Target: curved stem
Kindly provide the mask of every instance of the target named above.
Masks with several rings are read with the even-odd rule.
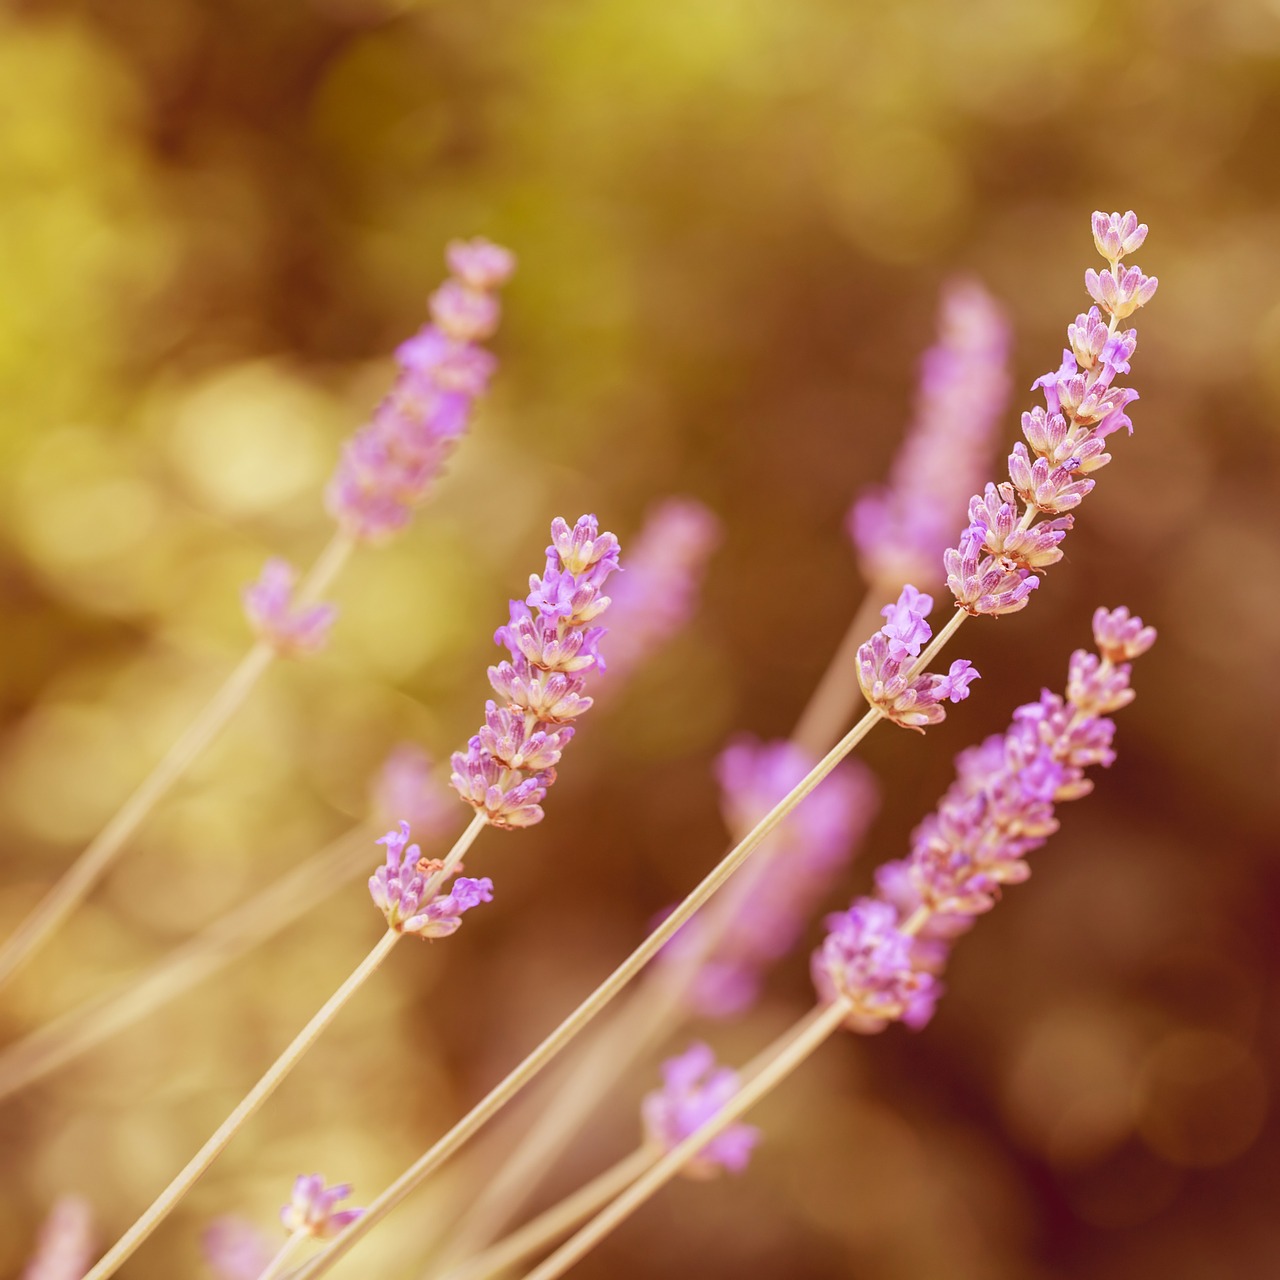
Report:
[[[259,943],[278,934],[367,866],[372,830],[363,826],[351,830],[155,963],[121,990],[74,1008],[0,1052],[0,1101],[41,1079],[208,979]]]
[[[396,931],[388,930],[352,973],[307,1024],[209,1139],[135,1223],[87,1274],[83,1280],[103,1280],[114,1273],[158,1227],[209,1167],[244,1123],[257,1111],[289,1074],[340,1010],[378,968],[402,936]]]
[[[0,986],[7,982],[20,967],[74,911],[113,862],[149,813],[224,728],[276,656],[267,642],[257,641],[181,736],[0,949]],[[330,584],[355,546],[347,534],[336,533],[299,589],[299,600],[309,602]]]
[[[786,1046],[703,1125],[654,1164],[623,1193],[558,1250],[526,1276],[524,1280],[553,1280],[563,1274],[681,1171],[705,1146],[782,1082],[838,1029],[852,1008],[847,1001],[841,1000],[814,1010],[798,1023]]]
[[[661,1153],[655,1146],[642,1146],[521,1228],[487,1250],[446,1273],[445,1280],[487,1280],[519,1262],[566,1233],[617,1196],[639,1176],[655,1163]]]

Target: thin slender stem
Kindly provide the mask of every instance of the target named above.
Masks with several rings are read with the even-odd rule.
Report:
[[[348,832],[158,961],[121,990],[74,1008],[0,1052],[0,1101],[67,1064],[209,978],[261,942],[282,931],[367,866],[372,830],[362,825]]]
[[[47,940],[77,907],[111,865],[147,815],[225,727],[275,657],[273,649],[263,641],[258,640],[155,767],[0,949],[0,987]],[[355,545],[346,534],[336,533],[299,589],[299,599],[307,603],[319,594],[338,573]]]
[[[489,1249],[447,1272],[444,1280],[486,1280],[515,1265],[563,1235],[617,1196],[661,1156],[660,1148],[646,1145],[637,1149],[573,1193]]]
[[[402,935],[389,929],[349,976],[295,1038],[210,1138],[135,1223],[87,1274],[83,1280],[104,1280],[115,1272],[157,1228],[210,1166],[240,1128],[262,1105],[289,1074],[340,1010],[380,966]]]
[[[573,1237],[526,1276],[524,1280],[553,1280],[563,1274],[681,1171],[705,1146],[782,1082],[838,1029],[852,1007],[841,999],[830,1005],[817,1007],[798,1023],[788,1044],[701,1127],[656,1162],[624,1192]]]
[[[276,1280],[281,1274],[297,1247],[306,1237],[306,1232],[296,1231],[291,1233],[282,1247],[258,1276],[256,1280]]]
[[[731,877],[796,805],[812,792],[883,716],[877,709],[871,709],[789,794],[777,803],[769,812],[599,987],[466,1115],[367,1207],[367,1212],[299,1273],[298,1280],[312,1280],[330,1267],[407,1196],[422,1181],[457,1150],[550,1062],[620,993],[696,911]]]

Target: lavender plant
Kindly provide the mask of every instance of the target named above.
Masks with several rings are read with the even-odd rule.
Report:
[[[952,937],[950,917],[979,915],[993,907],[1002,885],[1024,882],[1031,872],[1025,861],[1057,829],[1056,804],[1086,796],[1093,787],[1084,769],[1114,762],[1112,713],[1133,701],[1130,661],[1150,649],[1156,633],[1126,611],[1098,609],[1093,620],[1097,654],[1078,649],[1072,656],[1065,695],[1043,692],[1039,700],[1016,709],[1010,728],[958,757],[956,782],[912,839],[906,878],[916,896],[915,904],[896,905],[880,897],[857,899],[848,910],[828,917],[826,938],[814,955],[812,966],[819,1006],[796,1025],[786,1043],[733,1097],[720,1105],[544,1263],[529,1272],[526,1280],[556,1280],[675,1175],[710,1159],[715,1143],[742,1130],[738,1118],[776,1087],[841,1026],[862,1033],[877,1033],[896,1020],[920,1027],[929,1020],[941,989],[935,974],[920,964],[915,942],[939,916]]]
[[[63,1196],[54,1204],[41,1228],[35,1251],[23,1271],[21,1280],[81,1280],[90,1261],[95,1244],[92,1214],[88,1202],[80,1196]]]
[[[444,892],[482,828],[489,825],[508,829],[529,826],[543,818],[540,802],[555,779],[554,767],[574,730],[566,724],[590,708],[585,676],[605,666],[598,647],[606,631],[596,622],[610,604],[600,587],[618,565],[619,545],[613,534],[600,532],[595,517],[587,515],[570,527],[561,518],[553,521],[544,574],[532,576],[527,599],[510,601],[510,621],[495,634],[495,641],[508,647],[509,659],[490,669],[489,680],[506,705],[486,704],[486,725],[454,759],[453,786],[475,811],[471,823],[442,860],[423,860],[405,822],[381,839],[388,852],[385,864],[369,880],[370,894],[388,924],[386,933],[145,1213],[92,1269],[85,1280],[104,1280],[119,1268],[177,1205],[240,1128],[274,1092],[340,1010],[379,967],[405,933],[424,938],[450,936],[459,926],[462,914],[492,897],[492,881],[460,877]]]
[[[485,1098],[370,1205],[370,1213],[304,1272],[309,1279],[322,1273],[533,1078],[634,978],[670,938],[754,852],[783,817],[813,789],[882,717],[919,729],[919,718],[941,719],[943,698],[958,701],[975,675],[968,666],[953,667],[946,676],[928,675],[927,666],[968,616],[1016,612],[1024,607],[1045,566],[1044,542],[1055,548],[1066,531],[1060,513],[1079,504],[1095,482],[1076,475],[1106,464],[1101,442],[1122,426],[1132,427],[1124,410],[1137,394],[1114,386],[1114,376],[1126,370],[1137,339],[1134,331],[1118,332],[1118,323],[1154,295],[1156,282],[1133,267],[1121,272],[1118,259],[1141,244],[1147,229],[1132,215],[1093,215],[1094,241],[1110,265],[1102,274],[1086,272],[1086,286],[1110,319],[1105,325],[1093,312],[1078,318],[1068,337],[1074,343],[1057,374],[1047,375],[1033,385],[1046,391],[1047,411],[1024,415],[1024,432],[1037,460],[1019,443],[1010,459],[1011,485],[1024,506],[1011,532],[1029,533],[1036,553],[995,533],[988,547],[989,528],[973,517],[957,547],[943,557],[958,611],[925,649],[909,650],[928,639],[921,598],[904,593],[886,615],[886,624],[860,655],[860,674],[872,700],[869,712],[590,996]],[[1091,337],[1077,339],[1074,335],[1086,327]],[[1071,452],[1059,453],[1069,440]]]
[[[450,244],[447,256],[453,275],[431,298],[432,321],[397,351],[400,372],[389,396],[345,448],[326,498],[339,528],[295,592],[295,573],[285,561],[269,559],[258,582],[245,589],[244,602],[250,625],[259,638],[175,744],[0,949],[0,984],[4,983],[69,916],[118,857],[147,815],[222,731],[277,655],[301,656],[321,648],[335,615],[331,607],[317,602],[337,578],[358,542],[379,542],[406,525],[414,508],[425,500],[451,449],[467,429],[474,400],[483,392],[496,364],[478,342],[495,330],[501,310],[495,292],[511,274],[515,261],[508,251],[483,240]]]

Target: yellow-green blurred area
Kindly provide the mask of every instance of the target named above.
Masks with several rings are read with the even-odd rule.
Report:
[[[297,1171],[353,1181],[363,1204],[534,1045],[714,862],[724,844],[710,764],[731,733],[787,734],[863,591],[842,526],[851,497],[884,474],[902,432],[941,282],[972,272],[1008,307],[1016,333],[1011,445],[1031,380],[1059,363],[1066,325],[1086,303],[1090,210],[1134,208],[1152,231],[1136,260],[1162,284],[1138,322],[1135,422],[1026,613],[968,624],[953,647],[984,673],[971,698],[925,738],[882,727],[862,751],[884,785],[882,817],[833,907],[865,887],[948,783],[954,754],[1063,676],[1096,604],[1127,604],[1161,630],[1118,723],[1119,760],[1036,860],[1036,872],[957,946],[938,1015],[924,1033],[839,1038],[756,1114],[766,1136],[742,1179],[674,1185],[577,1269],[583,1277],[1081,1278],[1265,1276],[1280,1270],[1277,969],[1280,645],[1280,4],[1275,0],[897,0],[420,0],[30,0],[0,16],[0,929],[13,928],[191,718],[248,644],[238,593],[270,553],[307,565],[330,535],[319,496],[340,444],[388,385],[392,347],[420,324],[449,238],[482,233],[516,250],[494,386],[430,508],[389,548],[359,553],[334,594],[343,616],[323,657],[272,669],[226,734],[148,822],[106,881],[0,1002],[6,1041],[124,980],[364,816],[368,779],[394,742],[410,737],[443,760],[479,723],[493,630],[540,561],[550,517],[594,510],[625,542],[656,498],[686,492],[713,506],[726,530],[694,625],[585,721],[536,830],[484,833],[467,867],[496,881],[496,899],[448,942],[404,945],[122,1276],[204,1276],[198,1236],[216,1214],[242,1212],[270,1231]],[[0,1275],[19,1275],[40,1217],[63,1191],[89,1196],[106,1245],[132,1221],[380,934],[381,922],[358,879],[274,942],[0,1108]],[[460,1160],[368,1239],[340,1275],[412,1280],[458,1214],[479,1167]],[[741,1063],[809,1006],[807,963],[800,953],[780,965],[760,1006],[734,1023],[695,1029]],[[627,1151],[652,1063],[626,1087],[540,1194],[543,1205]]]

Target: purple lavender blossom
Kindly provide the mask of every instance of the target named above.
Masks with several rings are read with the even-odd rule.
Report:
[[[997,422],[1006,407],[1010,393],[1008,324],[1001,308],[976,281],[953,281],[943,291],[939,319],[939,341],[923,356],[914,422],[893,465],[888,487],[866,491],[849,512],[848,525],[867,581],[893,587],[903,582],[933,578],[954,521],[962,513],[965,497],[982,478]]]
[[[929,673],[911,674],[911,669],[932,632],[925,619],[934,602],[910,584],[905,586],[897,602],[881,611],[887,623],[857,651],[858,679],[867,702],[895,723],[923,731],[923,727],[945,719],[944,701],[959,702],[968,696],[968,685],[980,676],[968,660],[955,660],[946,676]]]
[[[82,1280],[93,1260],[95,1245],[92,1214],[88,1202],[80,1196],[67,1195],[60,1198],[53,1205],[41,1228],[35,1250],[22,1274],[22,1280]]]
[[[720,537],[720,523],[708,508],[692,499],[674,498],[663,502],[648,515],[645,525],[629,547],[627,569],[612,590],[609,661],[613,684],[631,673],[640,662],[685,625],[693,611],[705,566]]]
[[[1115,385],[1116,376],[1128,373],[1137,341],[1136,330],[1120,330],[1117,325],[1152,298],[1158,282],[1135,267],[1123,268],[1120,260],[1143,243],[1147,229],[1131,211],[1125,214],[1094,212],[1092,222],[1095,244],[1110,266],[1101,273],[1087,270],[1084,283],[1096,304],[1067,327],[1068,346],[1058,369],[1035,380],[1032,387],[1043,392],[1046,404],[1021,415],[1025,442],[1018,442],[1008,460],[1009,483],[990,484],[970,501],[970,524],[944,558],[948,586],[960,608],[971,614],[1001,615],[1022,609],[1039,580],[1034,576],[1062,557],[1060,545],[1073,523],[1070,515],[1097,483],[1091,476],[1111,460],[1105,441],[1119,430],[1133,431],[1127,409],[1138,397],[1134,390]]]
[[[351,1195],[351,1184],[337,1184],[326,1189],[322,1175],[300,1175],[296,1178],[290,1203],[282,1208],[280,1216],[285,1230],[292,1234],[302,1233],[317,1239],[330,1239],[364,1214],[364,1208],[336,1210],[337,1204]]]
[[[394,748],[373,781],[370,805],[377,821],[391,823],[403,818],[421,838],[442,835],[452,823],[456,810],[452,799],[443,785],[432,774],[432,759],[422,748],[412,743],[401,743]]]
[[[201,1247],[206,1261],[219,1280],[256,1280],[270,1263],[273,1251],[264,1233],[248,1220],[237,1216],[227,1215],[214,1220],[202,1234]]]
[[[819,903],[848,864],[874,816],[879,801],[874,777],[859,761],[844,761],[781,823],[760,848],[752,865],[743,869],[725,890],[724,916],[709,926],[699,917],[685,925],[662,952],[665,962],[680,965],[693,949],[702,952],[705,927],[718,930],[714,945],[699,955],[697,971],[685,997],[691,1010],[703,1016],[721,1018],[741,1013],[757,999],[767,968],[795,947]],[[750,830],[809,773],[816,761],[806,750],[788,741],[759,742],[744,737],[723,750],[716,764],[723,814],[732,834]]]
[[[665,1061],[661,1067],[663,1087],[645,1096],[642,1105],[642,1116],[647,1139],[669,1152],[714,1116],[737,1093],[740,1084],[737,1072],[727,1067],[716,1067],[713,1051],[706,1044],[696,1043],[683,1054]],[[704,1179],[723,1171],[738,1173],[743,1171],[760,1136],[758,1128],[735,1122],[728,1126],[683,1167],[682,1172],[686,1177]]]
[[[914,1025],[923,1025],[931,1015],[938,985],[932,975],[914,968],[912,937],[900,930],[897,911],[888,903],[860,897],[848,911],[827,916],[827,936],[813,958],[812,973],[820,997],[825,1003],[843,997],[853,1005],[849,1021],[851,1028],[868,1034],[882,1030],[891,1021],[909,1018]]]
[[[941,990],[934,977],[945,965],[950,943],[998,900],[1003,886],[1022,882],[1031,874],[1025,858],[1057,830],[1056,804],[1085,796],[1093,787],[1083,770],[1113,762],[1114,723],[1105,714],[1131,701],[1130,666],[1115,659],[1140,655],[1154,643],[1155,632],[1123,609],[1096,612],[1092,631],[1101,654],[1073,653],[1066,698],[1044,691],[1037,701],[1018,708],[1009,729],[958,755],[955,779],[935,810],[914,830],[909,858],[882,866],[877,874],[878,899],[858,899],[849,912],[828,918],[829,935],[813,961],[814,977],[821,999],[846,998],[854,1008],[851,1027],[874,1032],[895,1018],[917,1027],[927,1021]]]
[[[1132,701],[1129,665],[1080,650],[1072,654],[1066,699],[1045,690],[1037,701],[1017,708],[1009,730],[962,754],[957,763],[957,778],[936,809],[913,833],[908,873],[923,912],[974,916],[992,908],[1003,885],[1021,883],[1031,872],[1024,859],[1057,830],[1056,804],[1085,795],[1092,787],[1083,770],[1090,765],[1108,766],[1113,760],[1114,724],[1106,715]],[[1099,610],[1094,621],[1095,638],[1102,649],[1119,627],[1154,641],[1154,632],[1124,612]]]
[[[326,493],[327,509],[350,536],[375,543],[393,535],[407,524],[415,507],[423,502],[454,446],[467,429],[473,403],[485,390],[497,362],[479,343],[495,330],[501,310],[495,293],[511,274],[515,261],[508,251],[481,239],[451,244],[446,255],[453,275],[430,299],[432,322],[399,347],[395,356],[401,369],[392,388],[366,425],[347,443]]]
[[[462,914],[478,905],[492,900],[493,888],[491,879],[458,877],[449,893],[437,893],[423,905],[429,877],[440,868],[421,858],[419,845],[408,843],[410,828],[403,820],[397,830],[390,831],[378,841],[387,848],[386,862],[369,880],[369,889],[376,906],[383,911],[389,927],[399,932],[426,938],[442,938],[452,935],[460,926]]]
[[[451,783],[460,796],[498,828],[513,829],[535,825],[544,815],[541,802],[555,779],[555,766],[574,732],[571,722],[593,705],[585,691],[587,675],[606,669],[599,646],[606,629],[592,624],[612,603],[602,590],[607,577],[618,568],[619,545],[612,533],[600,533],[596,516],[583,515],[572,528],[560,517],[553,521],[544,574],[530,577],[530,591],[524,601],[511,600],[509,622],[495,632],[495,642],[508,648],[510,658],[489,669],[490,683],[501,702],[487,702],[485,725],[469,741],[466,751],[453,754]]]
[[[289,562],[279,558],[267,559],[258,581],[243,588],[242,596],[245,613],[254,632],[282,656],[304,656],[318,652],[325,647],[330,629],[337,615],[336,607],[326,604],[317,604],[298,609],[293,607],[293,593],[297,575]]]

